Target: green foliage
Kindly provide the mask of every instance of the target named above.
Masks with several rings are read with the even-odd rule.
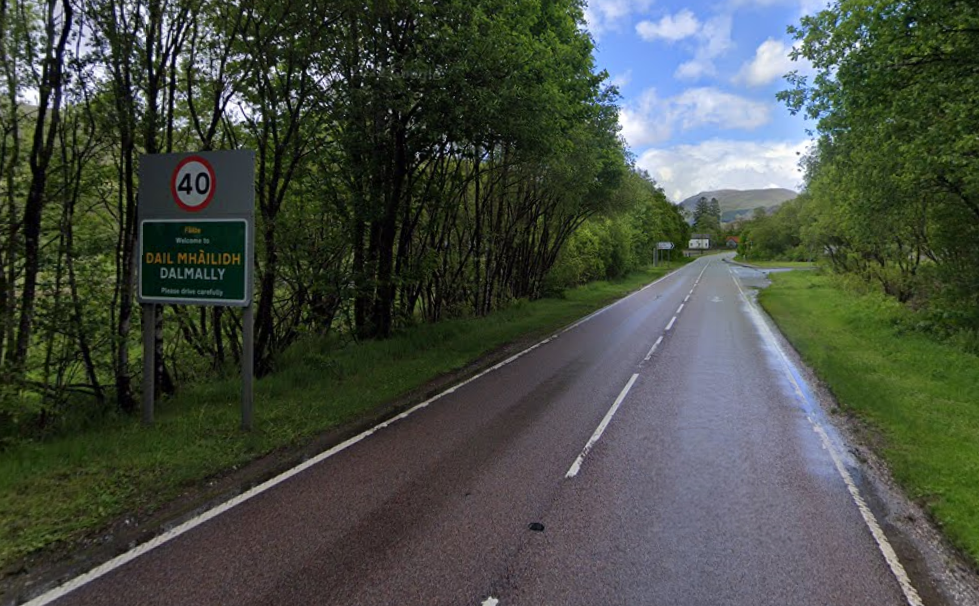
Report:
[[[242,3],[165,0],[149,5],[118,0],[20,0],[0,6],[0,48],[4,87],[0,103],[0,337],[0,376],[29,394],[5,399],[14,433],[41,436],[102,418],[108,404],[132,413],[141,358],[133,263],[140,154],[247,148],[256,152],[256,352],[259,374],[269,373],[289,346],[317,334],[385,338],[414,322],[490,314],[518,300],[539,298],[551,284],[565,286],[624,274],[649,260],[647,239],[673,216],[651,208],[655,186],[632,175],[618,131],[616,94],[593,62],[594,43],[584,28],[583,6],[576,0],[370,3],[330,2],[304,6],[291,0]],[[161,397],[236,367],[241,355],[240,311],[166,306],[159,335]],[[32,208],[41,208],[36,297],[16,297],[31,266],[23,220],[34,172],[29,167],[32,126],[40,123],[54,134],[51,160]],[[58,121],[19,103],[40,88],[41,67],[64,70]],[[65,57],[32,65],[57,31],[43,20],[74,8]],[[23,357],[15,338],[29,334]],[[17,328],[18,313],[28,318],[27,331]],[[649,210],[641,222],[626,217]],[[567,267],[551,270],[565,255]]]
[[[817,121],[819,136],[816,147],[804,162],[808,192],[793,236],[802,248],[827,255],[835,270],[855,275],[920,312],[937,333],[962,332],[964,340],[979,332],[979,213],[979,126],[974,101],[979,95],[979,6],[969,1],[924,0],[896,3],[879,0],[838,0],[792,29],[798,43],[796,55],[810,61],[817,71],[813,77],[795,73],[789,79],[791,88],[779,95],[793,112],[802,112]],[[759,234],[759,239],[772,244],[763,254],[791,254],[792,243],[779,242],[775,234]]]
[[[626,275],[635,268],[653,264],[657,242],[673,242],[677,250],[686,244],[689,234],[689,228],[679,208],[668,201],[662,191],[644,171],[634,169],[627,173],[614,194],[613,202],[618,211],[595,217],[587,221],[569,238],[548,278],[548,292],[557,292],[566,287],[582,284],[593,280],[612,279]]]

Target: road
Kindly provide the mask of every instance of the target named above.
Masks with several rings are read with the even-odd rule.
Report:
[[[603,604],[700,605],[812,605],[917,604],[918,597],[848,474],[852,464],[743,290],[758,275],[706,256],[446,394],[326,454],[299,470],[163,538],[140,555],[130,554],[68,588],[43,596],[35,603],[86,604],[598,605]]]

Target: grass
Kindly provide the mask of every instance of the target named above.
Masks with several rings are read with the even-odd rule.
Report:
[[[832,278],[803,271],[771,275],[774,284],[760,294],[760,301],[805,360],[830,387],[844,410],[862,420],[878,438],[875,447],[910,496],[923,504],[953,543],[979,564],[979,358],[947,344],[937,342],[924,335],[902,331],[909,310],[878,295],[855,294],[838,286]]]
[[[801,261],[769,261],[747,260],[738,255],[734,259],[736,262],[748,264],[757,267],[767,269],[790,268],[794,269],[805,268],[812,268],[816,267],[816,263]]]
[[[105,426],[68,437],[18,445],[0,454],[0,570],[6,570],[32,552],[59,545],[70,548],[77,540],[92,535],[124,515],[150,513],[213,476],[282,448],[300,447],[322,432],[365,418],[380,407],[443,374],[462,368],[493,350],[520,339],[547,334],[667,273],[666,267],[648,268],[619,281],[593,283],[567,291],[563,297],[521,302],[484,318],[453,320],[406,329],[389,340],[342,345],[331,339],[310,339],[291,348],[279,360],[277,372],[255,383],[255,432],[239,432],[239,381],[235,378],[190,386],[175,398],[158,403],[155,427],[143,428],[136,419],[119,418]]]

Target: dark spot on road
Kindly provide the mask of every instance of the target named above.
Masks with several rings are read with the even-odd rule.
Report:
[[[543,524],[538,522],[534,522],[529,524],[529,528],[531,531],[538,532],[543,532],[545,528]]]

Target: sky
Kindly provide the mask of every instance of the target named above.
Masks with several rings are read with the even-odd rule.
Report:
[[[586,24],[596,43],[596,68],[606,70],[621,94],[619,115],[622,134],[641,168],[645,168],[675,203],[704,190],[781,187],[799,190],[803,179],[797,163],[810,144],[806,129],[812,127],[799,116],[792,116],[774,95],[788,86],[782,75],[794,70],[807,73],[810,66],[789,60],[793,40],[785,29],[803,16],[824,8],[827,0],[588,0]]]

